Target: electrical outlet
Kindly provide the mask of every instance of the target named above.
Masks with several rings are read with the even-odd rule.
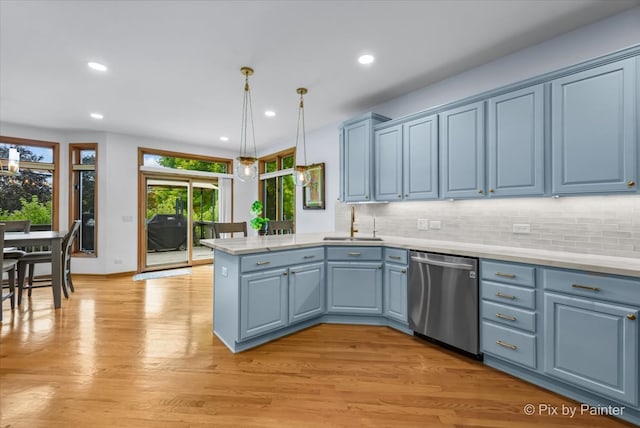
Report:
[[[512,230],[514,234],[529,234],[530,232],[530,224],[513,224],[513,228]]]
[[[119,265],[123,263],[123,260],[121,258],[117,258],[115,259],[114,260],[114,264]]]
[[[429,227],[434,230],[438,230],[441,229],[441,221],[435,221],[431,220],[433,221],[429,221]]]
[[[418,219],[417,222],[417,229],[420,230],[428,230],[429,228],[429,220],[427,219]]]
[[[126,216],[122,216],[122,222],[125,223],[131,223],[133,221],[133,217],[128,215]]]

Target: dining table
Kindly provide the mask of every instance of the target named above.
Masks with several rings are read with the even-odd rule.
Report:
[[[5,247],[21,247],[44,246],[50,247],[52,254],[51,272],[54,308],[61,308],[62,274],[62,242],[66,232],[56,231],[32,231],[30,232],[5,232],[4,236],[5,238],[4,243]]]

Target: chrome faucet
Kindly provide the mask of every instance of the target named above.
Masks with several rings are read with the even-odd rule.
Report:
[[[353,205],[351,205],[351,211],[350,230],[350,237],[353,238],[355,233],[359,231],[358,230],[354,228],[355,218],[355,206]]]

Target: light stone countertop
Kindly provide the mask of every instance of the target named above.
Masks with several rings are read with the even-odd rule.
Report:
[[[451,241],[443,241],[387,236],[379,236],[383,241],[338,241],[324,240],[324,237],[335,237],[346,236],[336,232],[331,233],[279,235],[226,239],[204,239],[199,242],[213,249],[222,251],[232,255],[240,255],[319,246],[377,246],[415,250],[491,259],[604,273],[637,277],[640,278],[640,258],[627,258],[610,256],[553,251],[515,247],[489,245]]]

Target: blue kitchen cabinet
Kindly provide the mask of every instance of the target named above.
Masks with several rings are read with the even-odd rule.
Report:
[[[407,266],[385,263],[384,270],[384,299],[383,312],[384,316],[406,324],[408,323],[407,283],[408,279],[407,274]]]
[[[375,167],[374,171],[375,187],[375,199],[378,201],[393,201],[402,200],[403,194],[402,186],[403,158],[402,154],[403,150],[402,125],[395,126],[375,131],[374,148],[375,146]]]
[[[287,292],[288,276],[288,269],[273,269],[250,274],[242,275],[240,279],[240,339],[242,340],[259,335],[286,326],[288,322],[288,296]]]
[[[323,262],[294,267],[289,269],[289,322],[293,323],[322,315],[325,310],[325,266]]]
[[[489,195],[494,196],[544,195],[544,97],[543,84],[509,93],[489,99],[488,106],[488,162],[487,162]]]
[[[438,199],[438,124],[436,114],[410,121],[403,124],[403,200],[409,200]]]
[[[597,301],[585,298],[572,297],[553,293],[545,293],[545,373],[585,389],[635,406],[638,402],[638,355],[638,319],[640,311],[626,305]]]
[[[637,133],[638,107],[636,103],[636,58],[630,58],[552,80],[552,192],[556,194],[600,192],[637,192],[637,154],[638,146]]]
[[[382,315],[382,262],[351,262],[329,261],[327,265],[327,289],[328,313],[358,315]]]
[[[351,120],[344,123],[341,132],[340,144],[341,166],[341,198],[343,202],[356,202],[369,201],[373,199],[372,185],[373,181],[373,126],[389,118],[371,113],[362,117]]]
[[[440,133],[440,154],[442,197],[447,198],[471,198],[484,196],[485,178],[485,145],[484,102],[478,102],[442,112],[439,117],[440,123],[439,127]]]

